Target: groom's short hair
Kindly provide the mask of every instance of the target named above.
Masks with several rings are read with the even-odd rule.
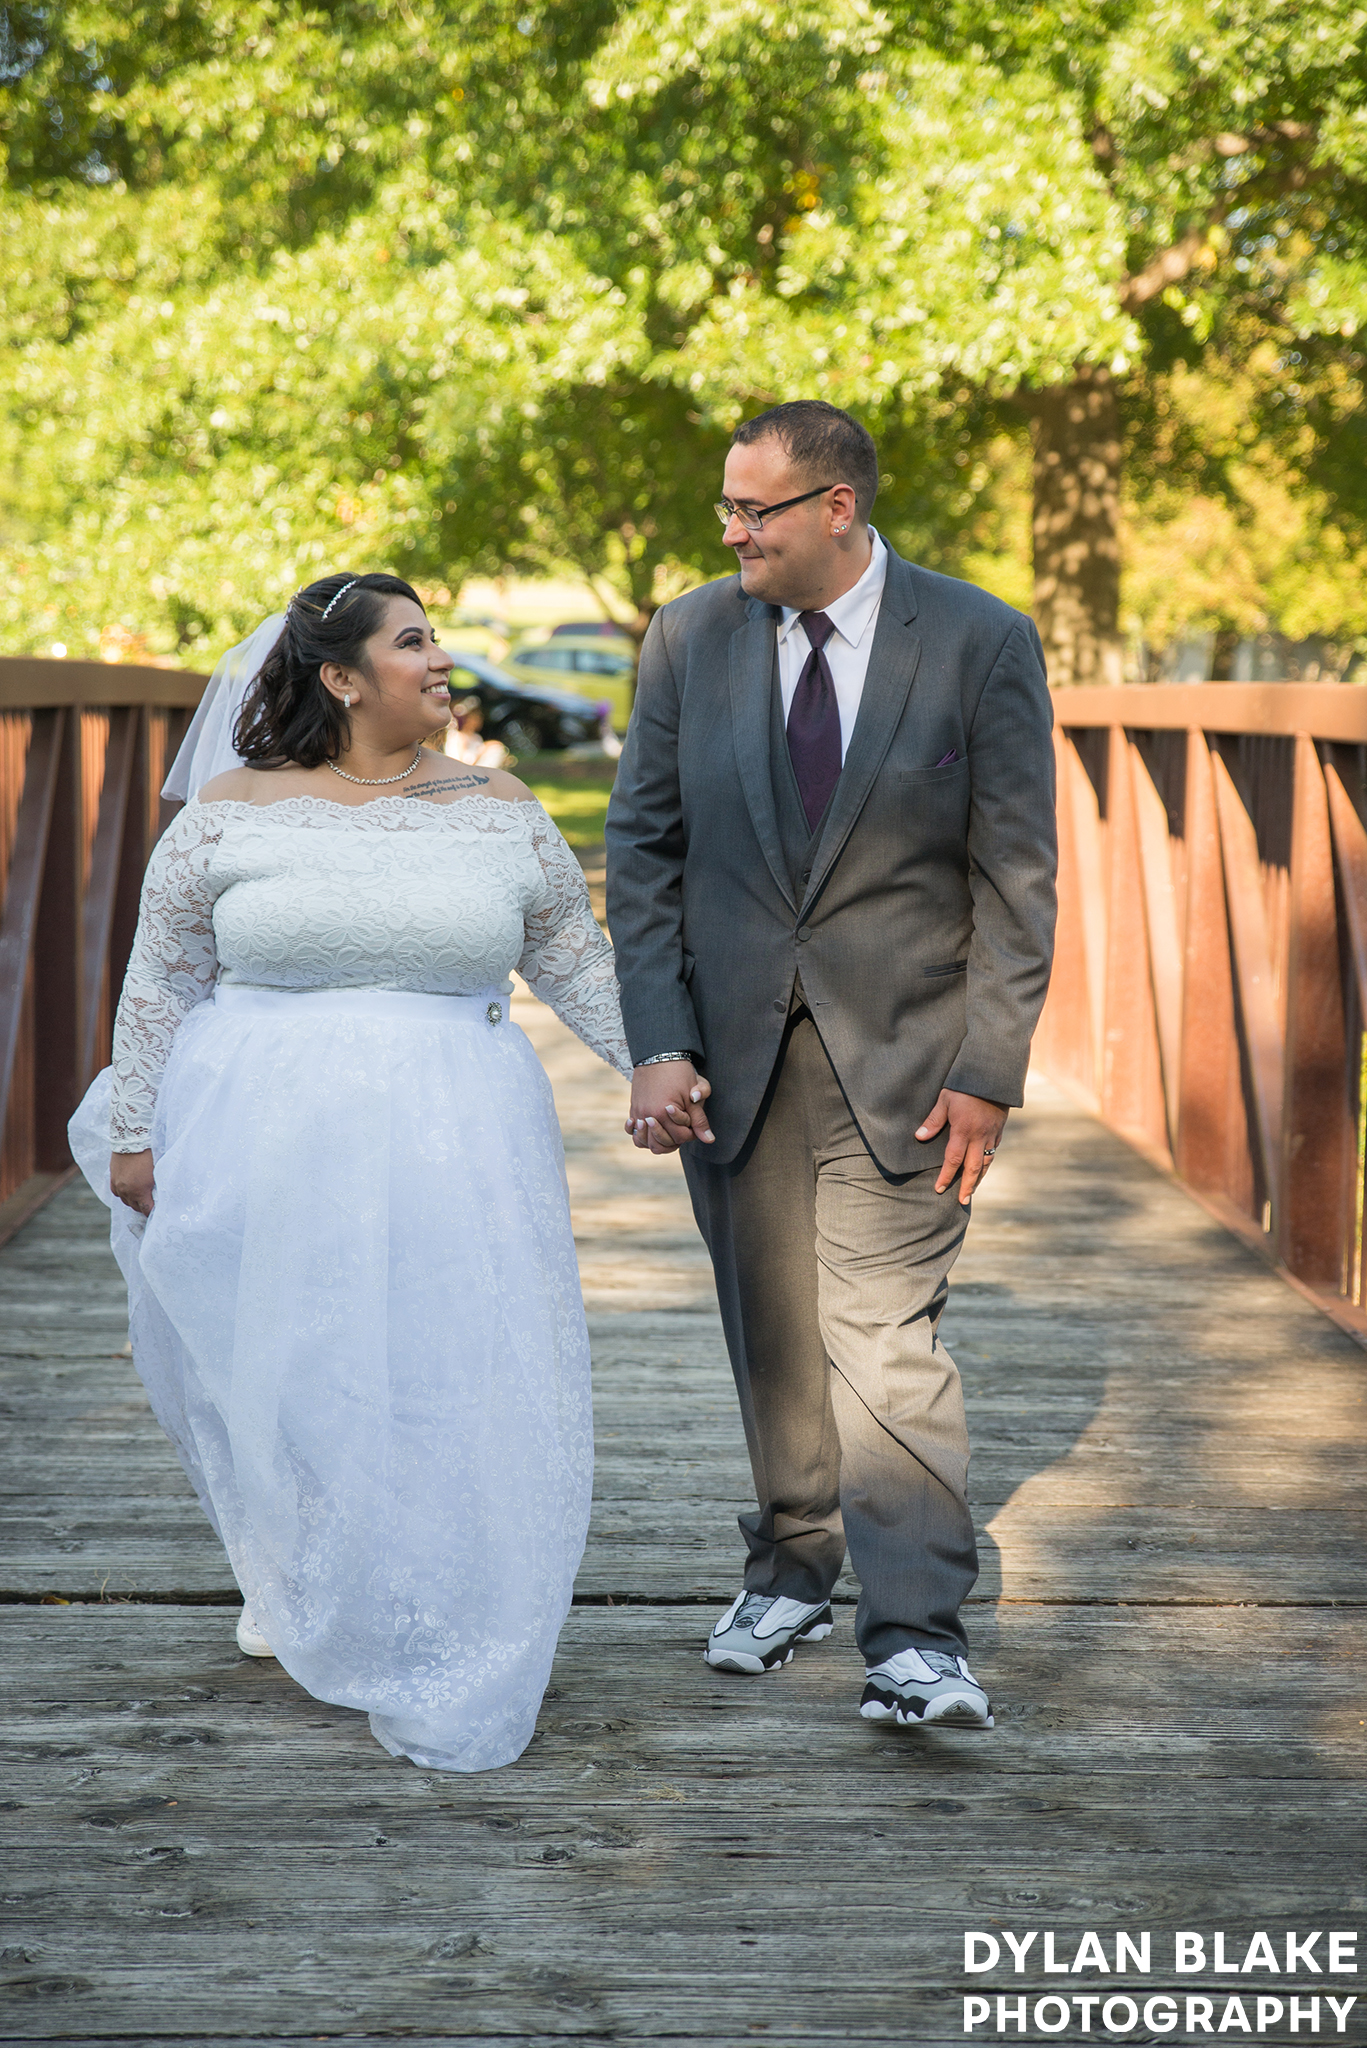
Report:
[[[868,431],[848,413],[824,401],[802,400],[782,404],[738,425],[731,445],[748,445],[769,436],[776,437],[805,482],[848,483],[855,491],[858,518],[866,522],[876,499],[879,480],[877,446]]]

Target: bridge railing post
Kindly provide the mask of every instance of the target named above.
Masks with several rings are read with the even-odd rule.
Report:
[[[1036,1042],[1036,1064],[1075,1092],[1364,1339],[1364,1177],[1367,1149],[1367,690],[1341,685],[1209,685],[1060,690],[1056,695],[1061,870],[1058,972]]]
[[[93,1074],[108,1056],[111,1023],[135,931],[142,877],[154,840],[174,808],[160,802],[160,781],[207,679],[191,673],[64,661],[0,660],[0,1242],[71,1170],[66,1123]]]

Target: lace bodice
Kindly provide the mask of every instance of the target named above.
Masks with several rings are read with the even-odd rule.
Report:
[[[241,801],[192,802],[178,814],[156,847],[145,878],[139,923],[114,1029],[111,1143],[117,1152],[148,1146],[157,1091],[177,1026],[190,1010],[210,996],[217,982],[280,990],[369,988],[466,995],[508,982],[513,968],[590,1048],[625,1075],[631,1074],[610,947],[592,913],[582,870],[541,804],[476,795],[438,804],[395,795],[351,806],[312,796],[289,797],[261,806]]]

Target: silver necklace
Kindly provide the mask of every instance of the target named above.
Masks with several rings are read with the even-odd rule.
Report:
[[[326,764],[337,775],[353,783],[363,786],[379,786],[383,784],[390,784],[405,779],[413,773],[421,760],[423,749],[420,742],[413,762],[404,770],[395,776],[376,778],[361,778],[339,768],[330,759]]]

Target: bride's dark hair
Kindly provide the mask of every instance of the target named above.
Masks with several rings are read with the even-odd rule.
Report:
[[[344,573],[325,576],[302,589],[290,600],[283,632],[245,697],[233,734],[234,749],[246,764],[279,766],[287,762],[310,768],[338,758],[350,738],[350,719],[343,705],[322,685],[320,667],[328,662],[369,672],[364,645],[381,626],[389,598],[407,597],[425,609],[413,586],[393,575],[376,571],[353,578]]]

